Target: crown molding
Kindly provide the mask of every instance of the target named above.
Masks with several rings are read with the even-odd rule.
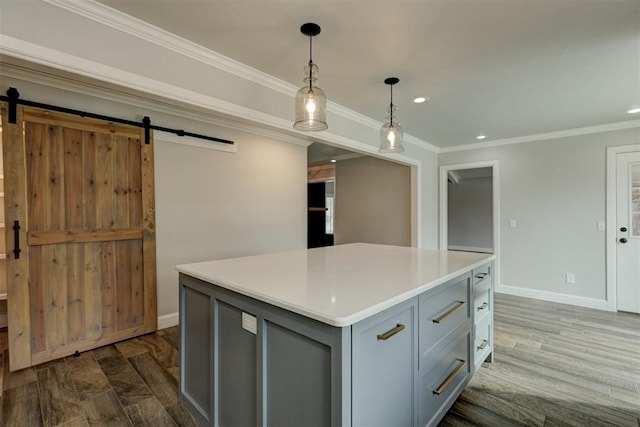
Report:
[[[57,75],[12,64],[2,63],[2,75],[9,77],[101,99],[108,101],[125,104],[144,109],[168,114],[174,116],[238,131],[254,134],[285,142],[305,146],[309,146],[313,141],[309,139],[269,129],[249,123],[228,118],[219,117],[197,111],[193,111],[180,107],[139,96],[121,92],[117,90]],[[220,151],[237,152],[236,144],[231,146],[213,141],[204,142],[187,137],[172,137],[168,136],[161,139],[168,142],[181,142],[187,145],[216,149]]]
[[[295,96],[297,88],[291,84],[211,50],[139,19],[131,16],[93,0],[41,0],[46,3],[66,10],[75,14],[92,20],[120,31],[208,65],[238,76],[286,95]]]
[[[93,0],[42,0],[50,5],[58,7],[83,17],[90,19],[151,43],[237,76],[262,86],[294,98],[299,87],[251,67],[155,26]],[[373,129],[379,129],[383,123],[331,101],[327,101],[327,107],[328,111],[351,121]],[[433,152],[438,152],[438,147],[413,136],[405,134],[405,142]]]
[[[354,111],[334,102],[328,101],[327,106],[328,111],[332,112],[342,117],[372,129],[379,130],[383,124],[383,123],[362,114]],[[432,152],[437,153],[439,152],[440,148],[409,134],[405,133],[403,138],[405,143],[411,144]]]
[[[636,128],[640,128],[640,119],[634,119],[625,121],[591,126],[544,133],[484,142],[472,144],[468,144],[443,148],[439,148],[439,153],[446,153],[495,147],[522,143],[542,141],[561,138],[620,130]]]
[[[293,130],[286,132],[292,126],[288,120],[183,88],[72,55],[1,34],[0,35],[0,54],[39,64],[118,86],[131,89],[137,92],[152,94],[159,97],[211,111],[218,117],[225,116],[217,124],[247,132],[254,132],[303,145],[307,145],[314,141],[308,134]],[[131,102],[137,97],[120,92],[121,101]],[[105,96],[104,88],[96,86],[94,96]],[[68,87],[77,91],[81,84],[77,82],[77,86],[69,85]],[[181,113],[174,110],[177,115],[184,116],[198,113]],[[156,107],[157,101],[153,101],[152,110],[163,111]],[[230,116],[234,119],[225,119]],[[166,102],[163,108],[167,108]]]

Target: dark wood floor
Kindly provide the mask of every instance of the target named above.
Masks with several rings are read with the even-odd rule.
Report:
[[[9,374],[6,361],[9,353],[3,351],[2,400],[0,415],[0,425],[27,427],[46,426],[197,426],[178,401],[178,333],[177,326],[137,338],[83,353],[78,357],[70,357]]]
[[[640,426],[640,316],[622,313],[611,313],[496,294],[495,315],[495,363],[483,364],[440,426],[504,426],[523,425],[546,426]],[[0,407],[0,425],[15,426],[133,426],[193,426],[194,422],[177,401],[178,355],[178,328],[170,328],[141,337],[21,371],[10,374],[2,356],[2,403]],[[7,336],[0,333],[0,348]]]

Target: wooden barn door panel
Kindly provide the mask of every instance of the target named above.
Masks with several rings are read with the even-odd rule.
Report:
[[[3,113],[3,128],[14,129],[13,137],[5,138],[5,170],[15,171],[15,183],[22,187],[11,202],[17,209],[6,211],[20,221],[27,241],[21,259],[10,259],[8,265],[15,261],[14,270],[26,269],[25,274],[11,278],[17,284],[8,293],[10,326],[9,330],[10,368],[14,370],[156,330],[156,294],[153,161],[153,142],[144,145],[142,129],[27,108],[23,108],[17,125],[8,124]],[[11,357],[15,350],[21,359]],[[28,341],[28,352],[24,347]]]

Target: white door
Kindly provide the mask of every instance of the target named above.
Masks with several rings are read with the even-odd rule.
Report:
[[[617,310],[640,313],[640,151],[630,153],[621,153],[617,155],[616,200],[616,257],[617,263],[616,267],[617,287]]]

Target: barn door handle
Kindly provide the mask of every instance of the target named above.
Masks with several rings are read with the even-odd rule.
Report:
[[[13,227],[12,227],[14,231],[14,259],[19,259],[21,250],[20,248],[19,235],[20,226],[18,220],[15,220],[14,223]]]

